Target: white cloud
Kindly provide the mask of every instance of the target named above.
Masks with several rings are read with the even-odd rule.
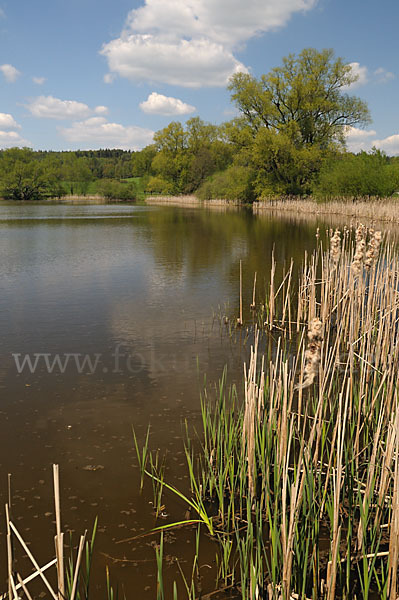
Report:
[[[173,35],[181,39],[194,38],[207,38],[216,42],[232,48],[246,41],[255,35],[272,30],[285,25],[293,13],[300,11],[304,12],[316,6],[317,0],[248,0],[244,3],[240,0],[170,0],[146,0],[145,5],[130,12],[127,21],[127,27],[133,32],[146,34],[151,33]]]
[[[4,9],[0,8],[0,18],[6,18],[6,15]]]
[[[33,116],[39,118],[62,119],[75,119],[84,118],[90,116],[93,112],[97,114],[105,114],[108,109],[104,106],[99,106],[92,110],[87,104],[71,100],[62,100],[51,96],[39,96],[26,105],[26,106]]]
[[[395,78],[395,74],[391,72],[382,67],[380,67],[374,71],[374,75],[377,79],[378,84],[379,83],[386,83],[390,81]]]
[[[232,53],[254,36],[284,25],[295,12],[304,12],[314,7],[318,0],[248,0],[244,3],[239,0],[150,0],[145,0],[145,5],[130,12],[124,29],[119,37],[104,45],[101,52],[107,58],[110,72],[104,79],[108,84],[116,74],[131,80],[157,81],[190,87],[209,86],[224,86],[231,75],[238,71],[246,71],[245,67]]]
[[[20,132],[14,131],[22,128],[15,120],[11,114],[7,113],[0,113],[0,149],[12,147],[19,147],[32,146],[32,144],[27,140],[21,137]]]
[[[46,80],[46,78],[44,77],[32,77],[32,81],[36,84],[38,85],[42,85]]]
[[[0,148],[21,147],[27,147],[32,145],[29,141],[22,138],[18,132],[12,131],[6,131],[0,130]]]
[[[362,66],[359,62],[352,62],[348,64],[351,68],[352,74],[358,77],[357,81],[348,86],[345,86],[346,90],[352,90],[357,88],[368,83],[369,78],[368,75],[368,69],[366,66]]]
[[[11,114],[4,113],[0,113],[0,129],[3,130],[7,130],[18,129],[21,127],[15,120]]]
[[[111,73],[106,73],[104,76],[104,81],[106,84],[110,84],[115,80],[116,76],[115,74]]]
[[[101,115],[108,114],[108,107],[102,105],[98,105],[100,106],[95,107],[94,112],[98,115],[103,114]]]
[[[383,139],[379,140],[378,139],[373,141],[373,146],[384,151],[391,156],[395,155],[399,155],[399,134],[394,134]]]
[[[15,82],[18,77],[19,77],[21,73],[13,66],[9,64],[4,64],[0,66],[0,70],[3,74],[7,82],[11,83]]]
[[[140,103],[140,107],[143,112],[150,114],[156,114],[168,116],[189,114],[193,113],[196,109],[195,107],[186,103],[179,99],[152,92],[148,97],[147,100]]]
[[[345,136],[346,134],[347,147],[350,152],[357,153],[363,150],[367,151],[371,149],[373,145],[371,138],[376,135],[376,130],[363,130],[355,127],[347,126]]]
[[[106,118],[102,117],[92,117],[83,121],[73,123],[69,128],[60,128],[60,132],[67,141],[75,143],[83,144],[85,149],[104,148],[116,148],[137,150],[151,143],[153,138],[153,131],[135,126],[124,126],[120,124],[108,122]]]
[[[206,39],[194,40],[167,40],[151,35],[132,34],[123,36],[104,46],[102,52],[108,59],[110,70],[132,81],[139,80],[155,81],[169,84],[195,88],[202,86],[225,86],[230,76],[234,73],[240,71],[246,71],[244,65],[234,58],[233,54],[221,45]]]

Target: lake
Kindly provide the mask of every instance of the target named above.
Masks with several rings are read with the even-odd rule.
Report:
[[[142,495],[131,427],[142,444],[150,422],[150,448],[166,456],[166,479],[183,489],[187,484],[182,437],[184,420],[201,429],[200,394],[206,384],[211,393],[227,364],[228,379],[241,387],[243,363],[249,353],[245,327],[231,337],[223,319],[226,315],[234,325],[239,309],[239,262],[243,264],[244,316],[250,326],[253,276],[257,272],[257,301],[262,300],[273,250],[279,270],[293,257],[300,263],[305,251],[313,251],[317,226],[324,227],[323,223],[254,215],[250,212],[111,204],[107,205],[1,204],[0,212],[1,293],[0,298],[0,391],[0,501],[7,502],[7,474],[12,472],[13,518],[41,564],[53,559],[54,513],[52,489],[52,463],[60,464],[61,498],[64,531],[72,530],[74,546],[85,529],[91,530],[96,515],[99,520],[92,588],[104,592],[106,564],[113,584],[125,589],[127,597],[154,598],[155,570],[154,535],[120,544],[115,542],[149,531],[154,525],[151,482],[146,481]],[[195,531],[188,529],[169,539],[168,554],[180,557],[184,569],[184,557],[193,552]],[[171,494],[165,494],[165,518],[183,519],[187,506]],[[6,591],[5,525],[0,526],[0,592]],[[166,579],[180,578],[175,564],[167,568]],[[211,542],[204,540],[205,550],[211,560],[215,560]],[[17,565],[25,575],[31,571],[22,557]]]

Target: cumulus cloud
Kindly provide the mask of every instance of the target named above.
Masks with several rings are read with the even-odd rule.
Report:
[[[5,149],[3,148],[20,147],[30,147],[33,145],[29,141],[21,137],[19,133],[14,131],[6,131],[0,130],[0,148]]]
[[[347,145],[348,150],[354,153],[357,153],[363,150],[366,151],[370,150],[374,144],[371,139],[376,135],[376,130],[363,130],[352,126],[348,126],[345,133]]]
[[[349,86],[345,86],[347,90],[352,90],[366,84],[369,80],[368,69],[366,66],[362,66],[359,62],[352,62],[348,64],[351,68],[351,70],[353,75],[357,76],[357,80]]]
[[[380,67],[374,71],[374,75],[376,78],[378,83],[387,83],[393,79],[395,78],[395,74],[391,72],[382,67]]]
[[[32,81],[36,84],[38,85],[42,85],[46,80],[46,78],[44,77],[32,77]]]
[[[102,53],[107,57],[110,70],[130,80],[144,80],[194,88],[204,85],[209,86],[225,86],[229,78],[233,73],[246,70],[243,64],[236,60],[232,53],[221,45],[206,39],[194,40],[168,40],[152,35],[131,34],[124,35],[104,46]]]
[[[0,148],[18,147],[31,146],[31,143],[22,137],[18,131],[14,131],[22,128],[15,120],[11,114],[5,113],[0,113]]]
[[[95,114],[100,115],[100,114],[105,115],[103,114],[108,114],[108,107],[102,105],[98,105],[94,110]]]
[[[189,114],[193,113],[196,109],[195,107],[186,103],[179,99],[152,92],[148,97],[147,100],[140,103],[140,107],[143,112],[150,114],[156,114],[168,116]]]
[[[11,114],[5,113],[0,113],[0,130],[20,129],[21,126],[17,123]]]
[[[120,124],[108,122],[106,118],[102,117],[92,117],[83,121],[73,123],[69,128],[60,128],[60,132],[67,141],[75,143],[83,144],[85,149],[106,148],[116,148],[138,150],[152,142],[153,138],[153,131],[135,126],[124,126]]]
[[[19,77],[21,73],[14,66],[10,64],[4,64],[0,66],[0,70],[3,74],[7,82],[11,83],[15,82],[18,77]]]
[[[383,139],[379,140],[378,139],[373,141],[373,145],[377,148],[386,152],[389,156],[399,155],[399,134],[394,134]]]
[[[40,96],[34,99],[29,103],[26,106],[33,116],[39,118],[60,119],[58,120],[84,118],[89,116],[94,113],[99,114],[105,114],[108,109],[104,106],[99,106],[93,109],[90,108],[87,104],[71,100],[62,100],[51,96]]]
[[[232,53],[254,36],[284,25],[295,12],[304,12],[314,7],[318,0],[248,0],[243,4],[241,0],[193,0],[145,0],[145,4],[129,13],[125,27],[120,36],[103,46],[101,53],[107,58],[110,71],[105,80],[110,83],[112,74],[134,80],[158,81],[190,87],[209,86],[224,86],[231,75],[238,71],[246,71],[245,67]]]

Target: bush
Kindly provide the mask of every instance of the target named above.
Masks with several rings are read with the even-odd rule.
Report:
[[[382,151],[374,149],[371,153],[362,152],[357,155],[348,153],[340,155],[325,163],[320,172],[314,187],[314,191],[316,195],[324,197],[342,196],[359,197],[370,196],[387,197],[393,195],[399,188],[399,165],[393,162]]]
[[[171,194],[175,193],[174,184],[168,181],[159,175],[155,176],[150,176],[147,183],[146,188],[146,192],[153,194],[171,195]]]
[[[197,193],[198,197],[202,199],[214,199],[218,198],[222,199],[235,200],[242,202],[251,202],[255,199],[253,183],[254,181],[254,171],[249,167],[233,165],[224,171],[217,173],[204,182],[199,189]]]
[[[122,200],[133,200],[137,199],[138,194],[136,185],[134,182],[124,183],[117,180],[109,179],[102,179],[98,184],[97,189],[98,193],[109,199]]]

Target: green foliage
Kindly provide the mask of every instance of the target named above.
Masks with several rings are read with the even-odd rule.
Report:
[[[249,126],[257,132],[264,127],[269,130],[286,134],[297,146],[312,145],[327,148],[334,142],[343,142],[345,127],[368,123],[370,119],[368,109],[365,103],[359,99],[344,92],[346,87],[357,80],[357,76],[353,74],[350,65],[344,63],[341,58],[335,59],[333,50],[324,50],[320,52],[312,48],[306,48],[297,56],[291,54],[283,59],[283,65],[273,69],[258,80],[249,74],[237,73],[231,78],[229,86],[233,99]]]
[[[156,186],[158,193],[172,194],[190,193],[196,190],[206,178],[219,170],[224,169],[232,163],[232,150],[229,143],[224,139],[222,128],[212,125],[196,117],[188,120],[184,127],[180,122],[172,122],[165,128],[157,132],[154,136],[154,140],[157,153],[154,157],[151,164],[151,171],[156,177],[149,180],[147,190],[154,192]]]
[[[169,195],[174,193],[174,189],[173,184],[165,179],[159,175],[150,177],[146,186],[146,192],[153,194]]]
[[[392,195],[399,190],[399,163],[388,158],[381,150],[373,149],[371,153],[361,152],[358,156],[349,153],[339,154],[325,163],[320,171],[314,190],[315,194],[326,198],[334,196],[349,196],[354,197],[375,196],[386,197]]]
[[[320,168],[323,160],[323,152],[316,146],[307,146],[297,147],[293,141],[287,135],[262,128],[257,134],[252,147],[252,163],[256,170],[255,190],[257,197],[267,196],[274,194],[296,194],[311,193],[311,181]]]
[[[232,200],[238,200],[242,202],[251,202],[254,198],[254,190],[253,185],[255,174],[251,168],[238,165],[232,165],[224,171],[215,174],[200,187],[197,194],[202,199],[209,199],[216,198]]]
[[[157,152],[156,148],[154,144],[152,144],[142,149],[141,151],[133,153],[132,158],[132,170],[133,176],[142,177],[150,173],[151,173],[151,164]]]
[[[345,131],[348,126],[363,125],[370,121],[367,105],[359,99],[346,93],[346,87],[357,80],[350,67],[341,58],[336,59],[332,50],[319,51],[309,48],[303,50],[298,56],[290,55],[284,58],[282,66],[273,69],[258,80],[250,74],[237,73],[230,80],[229,89],[232,93],[232,98],[242,115],[239,131],[234,131],[237,124],[232,124],[226,131],[236,143],[241,144],[240,157],[253,166],[258,172],[255,188],[257,195],[276,193],[302,194],[310,192],[311,182],[329,151],[345,144]],[[253,140],[251,144],[250,133]]]
[[[135,200],[138,195],[137,187],[134,182],[124,183],[116,180],[108,179],[102,179],[99,183],[97,187],[98,193],[109,199],[122,200]]]
[[[21,149],[13,148],[2,153],[0,164],[0,195],[6,199],[25,201],[37,201],[50,194],[53,181],[51,177],[45,171],[42,165],[32,160],[33,151],[27,148]]]

